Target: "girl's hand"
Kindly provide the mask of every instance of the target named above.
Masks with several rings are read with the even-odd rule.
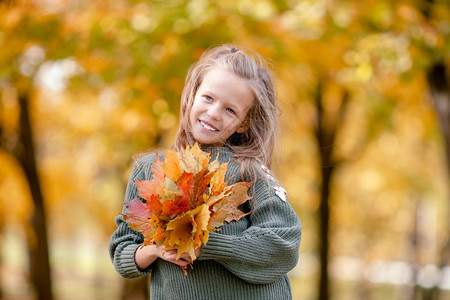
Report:
[[[182,267],[184,267],[194,262],[193,261],[190,256],[187,252],[182,253],[178,259],[178,261],[176,258],[178,249],[175,247],[173,248],[164,248],[161,258],[165,260],[173,263],[178,265]],[[201,247],[200,247],[195,250],[195,254],[197,258],[200,256],[201,252]]]
[[[182,267],[186,266],[192,263],[193,261],[190,257],[190,255],[186,252],[181,255],[178,260],[176,259],[177,253],[177,248],[171,248],[159,247],[155,245],[149,245],[147,246],[140,246],[135,253],[135,260],[137,265],[141,271],[145,269],[159,257],[160,258],[178,265]],[[197,258],[201,255],[201,246],[195,250],[195,254]]]
[[[157,259],[157,258],[162,256],[163,250],[162,248],[155,246],[157,245],[152,245],[144,246],[142,245],[136,250],[135,255],[135,260],[137,265],[139,269],[143,270],[145,269]]]
[[[164,248],[161,258],[165,260],[173,263],[178,265],[182,267],[189,265],[192,261],[189,254],[186,252],[182,254],[181,255],[177,260],[176,258],[178,249],[176,247],[174,248]]]

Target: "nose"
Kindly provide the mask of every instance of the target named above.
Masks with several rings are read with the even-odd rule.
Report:
[[[213,105],[211,106],[210,106],[207,112],[208,115],[211,119],[216,120],[221,120],[220,108],[219,105]]]

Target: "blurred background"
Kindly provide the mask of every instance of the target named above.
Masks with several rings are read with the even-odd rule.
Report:
[[[302,221],[303,233],[299,265],[289,274],[295,299],[450,299],[450,107],[449,78],[450,56],[450,13],[448,0],[229,0],[225,1],[195,0],[136,1],[0,0],[0,298],[11,300],[146,299],[147,278],[125,280],[115,273],[108,256],[109,237],[115,229],[114,217],[122,211],[123,198],[133,156],[156,147],[170,147],[178,121],[179,101],[187,69],[207,48],[224,43],[232,43],[255,50],[271,62],[280,93],[282,129],[273,170],[288,192],[288,199]]]

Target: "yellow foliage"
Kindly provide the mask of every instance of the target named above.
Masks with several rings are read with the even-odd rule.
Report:
[[[403,258],[400,250],[409,248],[406,239],[413,224],[411,203],[419,199],[437,207],[436,228],[425,234],[439,245],[446,237],[447,204],[450,192],[444,147],[426,78],[427,69],[440,58],[449,69],[447,34],[450,12],[443,1],[435,1],[427,7],[429,16],[413,1],[243,1],[158,1],[137,3],[126,1],[84,1],[67,9],[67,2],[6,1],[0,4],[0,199],[0,213],[12,224],[25,224],[34,210],[26,180],[11,150],[18,150],[19,110],[17,103],[18,91],[27,91],[35,101],[30,103],[38,165],[52,236],[62,236],[68,240],[96,227],[106,240],[113,229],[113,219],[121,210],[128,168],[134,155],[155,147],[171,147],[175,133],[181,91],[188,67],[209,47],[226,42],[233,42],[257,51],[272,62],[281,99],[283,133],[276,156],[275,171],[289,193],[289,200],[302,219],[305,232],[310,232],[316,227],[321,181],[321,167],[315,133],[318,117],[314,101],[318,92],[317,81],[322,81],[326,129],[338,129],[332,153],[335,160],[332,190],[333,227],[332,238],[332,255],[365,255],[369,258]],[[67,78],[63,89],[56,92],[41,84],[44,77],[55,86],[68,70],[61,68],[43,68],[68,58],[75,63],[80,72]],[[164,181],[165,188],[175,194],[174,185],[181,168],[199,173],[204,166],[188,165],[190,153],[183,153],[184,160],[168,169],[170,181]],[[176,222],[196,224],[192,234],[196,245],[206,239],[204,210]],[[217,171],[211,180],[217,188],[211,191],[219,202],[226,166],[210,166],[209,171]],[[318,252],[315,234],[304,234],[302,252]],[[24,55],[32,45],[44,52],[42,60]],[[343,98],[347,92],[350,100],[343,119],[339,120]],[[430,246],[423,245],[423,252],[434,253]],[[163,231],[158,229],[154,237],[163,239]],[[217,221],[224,220],[226,214],[216,213]],[[428,263],[436,263],[427,255]],[[341,240],[351,241],[343,246]]]

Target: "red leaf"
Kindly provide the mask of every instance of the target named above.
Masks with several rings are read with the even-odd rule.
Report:
[[[150,222],[149,213],[146,207],[146,204],[142,203],[143,202],[136,198],[131,201],[126,203],[127,214],[123,215],[125,221],[129,222],[129,227],[140,232],[144,235],[145,241],[149,242],[154,231],[154,222]]]
[[[181,196],[175,196],[173,201],[172,199],[165,200],[162,206],[162,210],[161,215],[166,218],[164,219],[172,219],[179,215],[180,214],[189,210],[190,208],[188,201],[188,199],[184,198]]]

